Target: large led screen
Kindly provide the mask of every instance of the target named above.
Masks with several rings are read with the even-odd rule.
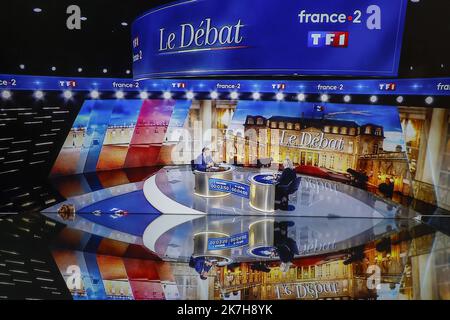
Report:
[[[203,147],[208,146],[215,162],[251,167],[266,167],[278,170],[284,159],[289,158],[295,164],[297,172],[345,183],[353,183],[375,193],[382,194],[399,201],[411,198],[448,209],[450,205],[448,164],[450,160],[447,133],[448,118],[445,109],[433,108],[324,103],[250,100],[119,100],[86,100],[74,123],[52,170],[52,175],[64,175],[124,168],[143,167],[162,165],[190,165],[201,153]]]

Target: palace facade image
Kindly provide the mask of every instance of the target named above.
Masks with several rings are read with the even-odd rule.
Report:
[[[269,158],[278,163],[282,163],[283,159],[290,158],[297,165],[318,167],[338,173],[346,174],[348,169],[356,170],[368,176],[370,184],[375,187],[389,179],[394,183],[394,190],[405,195],[410,195],[410,177],[406,153],[402,145],[397,145],[394,151],[388,151],[383,149],[384,135],[384,128],[380,125],[369,123],[360,125],[353,121],[310,118],[292,118],[276,116],[267,119],[260,116],[248,116],[245,123],[245,135],[248,139],[248,146],[246,150],[245,164],[254,164],[259,158]]]
[[[431,204],[441,203],[445,209],[449,207],[450,196],[446,188],[448,175],[444,169],[439,176],[432,176],[431,161],[435,161],[439,167],[445,163],[446,153],[440,152],[446,148],[446,137],[440,133],[446,132],[445,109],[436,109],[434,113],[425,108],[399,107],[370,107],[381,121],[376,122],[366,114],[359,112],[360,106],[337,106],[325,104],[325,112],[314,111],[314,103],[297,109],[295,116],[279,116],[289,109],[290,103],[267,103],[273,110],[265,114],[248,113],[250,102],[236,102],[224,100],[200,100],[185,104],[176,104],[174,114],[179,113],[181,118],[172,119],[168,127],[157,163],[162,164],[187,164],[199,154],[204,145],[210,147],[214,161],[218,163],[224,162],[243,166],[254,167],[263,162],[272,164],[272,169],[278,170],[279,165],[287,158],[291,159],[296,166],[316,167],[337,174],[346,175],[348,168],[364,174],[368,177],[368,190],[376,192],[379,185],[389,179],[394,185],[395,195],[412,197]],[[333,108],[338,108],[342,118],[334,114]],[[429,147],[434,147],[439,156],[434,156]],[[391,127],[386,130],[383,124],[387,121]],[[428,136],[432,127],[434,135]],[[435,143],[426,143],[430,138]],[[250,111],[259,108],[252,106]],[[355,116],[359,121],[352,120]],[[435,122],[431,125],[433,116]]]
[[[255,159],[272,158],[274,162],[281,163],[287,156],[296,164],[326,168],[338,172],[346,173],[349,168],[356,170],[359,156],[369,154],[380,154],[383,150],[384,131],[382,126],[371,124],[367,124],[360,126],[354,121],[349,121],[326,119],[300,118],[294,118],[275,116],[267,119],[261,116],[247,116],[244,127],[245,137],[248,137],[249,143],[247,150],[245,164],[255,164]]]
[[[449,265],[445,259],[449,257],[444,251],[449,239],[442,235],[433,235],[425,233],[418,236],[414,236],[405,231],[401,233],[393,233],[380,240],[368,243],[357,248],[359,257],[356,262],[349,259],[349,252],[335,252],[331,255],[321,254],[296,260],[288,273],[283,272],[277,267],[271,267],[269,272],[265,272],[254,270],[251,263],[243,263],[234,269],[224,268],[217,272],[214,285],[214,299],[233,299],[233,297],[244,300],[282,300],[286,299],[311,300],[383,300],[395,299],[400,300],[425,299],[450,299],[450,288],[447,283],[449,279],[447,272]],[[370,266],[377,266],[380,271],[380,283],[378,289],[374,286],[370,288],[367,286],[368,280],[367,271]],[[424,272],[422,262],[429,259],[431,273]],[[430,247],[434,240],[438,245],[434,250]]]

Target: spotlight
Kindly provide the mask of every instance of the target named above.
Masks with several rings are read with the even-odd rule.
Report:
[[[130,74],[132,72],[130,70],[126,70],[126,74]]]
[[[22,71],[23,70],[25,69],[25,65],[24,64],[20,64],[19,67]]]
[[[105,67],[102,71],[104,72],[102,73],[106,73],[104,74],[108,73],[108,71]]]
[[[327,102],[329,100],[329,96],[326,94],[321,95],[321,98],[320,98],[322,102]]]
[[[284,100],[285,96],[282,92],[278,92],[276,95],[276,97],[277,101],[281,101]]]
[[[7,90],[3,90],[1,95],[3,99],[7,100],[11,98],[12,94],[11,91]]]
[[[345,103],[346,102],[347,103],[351,101],[351,96],[349,95],[345,95],[343,99]]]
[[[425,101],[428,105],[432,104],[434,101],[433,97],[430,96],[426,98]]]
[[[79,70],[76,70],[80,73],[84,71],[83,70],[80,66],[80,68],[77,69]]]
[[[396,99],[397,102],[399,103],[403,103],[404,99],[404,97],[402,96],[398,96]]]
[[[258,92],[254,92],[252,95],[253,99],[256,100],[260,100],[261,96],[262,95]]]
[[[84,17],[84,16],[80,18],[80,20],[85,21],[89,20],[86,18],[88,17]]]
[[[128,26],[128,23],[126,22],[121,22],[121,25],[124,26]]]
[[[305,94],[301,93],[300,92],[297,96],[298,101],[302,102],[305,101],[306,97]]]
[[[210,94],[210,98],[214,100],[218,98],[218,96],[219,96],[217,91],[212,91]]]
[[[172,97],[172,93],[170,91],[167,91],[163,92],[163,98],[166,100],[170,100]]]
[[[236,100],[240,97],[239,96],[238,92],[234,91],[230,93],[230,97],[232,100]]]
[[[189,100],[193,100],[195,95],[194,96],[194,92],[192,91],[188,91],[186,94],[186,98]]]
[[[51,71],[56,71],[56,67],[54,66],[52,66],[51,69]]]
[[[100,95],[100,94],[98,90],[94,90],[90,92],[90,97],[93,99],[98,99]]]
[[[371,104],[372,103],[376,103],[378,101],[378,97],[376,96],[371,96],[370,99]]]
[[[139,97],[140,95],[140,99],[144,100],[148,99],[149,95],[146,91],[141,91]]]
[[[40,8],[35,8],[34,7],[33,12],[37,13],[41,13],[43,10]]]
[[[65,90],[63,93],[63,95],[66,100],[70,100],[73,96],[73,93],[69,90]]]
[[[34,94],[34,98],[38,100],[39,100],[43,99],[44,95],[43,91],[39,90],[37,91],[35,91]]]
[[[119,99],[123,99],[125,97],[125,93],[122,91],[117,91],[115,94],[116,98]]]

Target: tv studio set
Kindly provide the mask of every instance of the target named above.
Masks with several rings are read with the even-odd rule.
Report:
[[[265,301],[266,308],[248,309],[261,317],[273,314],[268,304],[289,300],[299,305],[317,300],[375,300],[450,300],[450,41],[450,2],[442,0],[308,0],[274,1],[265,0],[91,1],[8,0],[1,2],[2,41],[0,53],[0,300],[159,300],[173,300],[184,303],[177,315],[209,316],[222,310],[188,308],[187,300],[221,301],[227,305]]]

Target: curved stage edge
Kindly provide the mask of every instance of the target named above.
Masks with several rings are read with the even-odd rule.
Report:
[[[189,239],[191,235],[205,230],[212,231],[227,231],[230,235],[246,231],[245,227],[258,220],[263,219],[291,220],[296,221],[298,226],[311,228],[324,235],[323,225],[335,225],[344,238],[335,237],[329,241],[343,241],[347,238],[370,236],[370,229],[397,229],[394,218],[398,212],[408,213],[411,218],[418,214],[411,209],[392,202],[366,191],[348,185],[302,175],[302,184],[291,202],[297,209],[289,212],[277,210],[273,213],[265,213],[251,208],[249,200],[234,195],[218,198],[205,198],[194,195],[194,174],[189,166],[166,166],[145,181],[104,189],[68,199],[43,211],[42,214],[66,224],[68,228],[74,229],[102,237],[132,244],[142,245],[160,257],[169,259],[177,258],[179,254],[174,256],[169,251],[177,246],[183,249],[180,258],[192,249]],[[74,204],[78,212],[74,221],[63,221],[57,214],[57,209],[64,203]],[[232,181],[246,183],[250,175],[261,171],[250,168],[237,167]],[[120,209],[129,211],[127,216],[116,218],[113,211]],[[348,230],[348,223],[353,224],[354,230]],[[339,222],[344,225],[338,228]],[[101,214],[94,214],[99,210]]]
[[[225,197],[209,198],[196,195],[194,174],[189,166],[169,166],[161,169],[144,183],[143,190],[146,198],[153,207],[163,214],[169,214],[202,215],[206,214],[221,215],[229,215],[284,216],[344,218],[394,218],[401,212],[403,216],[415,217],[419,214],[411,209],[367,191],[349,185],[304,175],[296,175],[302,178],[299,189],[296,194],[291,195],[289,211],[276,210],[272,212],[265,212],[252,208],[249,199],[231,195]],[[233,182],[249,184],[248,179],[252,174],[263,172],[255,169],[235,167]]]
[[[374,225],[387,218],[392,220],[399,211],[415,214],[412,210],[386,200],[367,191],[339,183],[308,176],[301,176],[304,182],[296,195],[295,206],[300,210],[288,212],[277,210],[273,213],[265,213],[251,208],[249,200],[232,195],[218,198],[206,198],[195,195],[194,190],[195,185],[193,172],[189,166],[167,166],[145,181],[143,188],[144,195],[151,205],[161,212],[161,215],[148,225],[143,234],[143,243],[150,250],[161,256],[169,257],[161,246],[165,236],[187,226],[191,226],[194,224],[205,225],[204,219],[210,217],[215,220],[240,219],[247,217],[252,220],[270,217],[284,219],[291,218],[296,219],[301,217],[307,219],[373,219],[378,221]],[[245,183],[249,176],[259,171],[254,169],[246,168],[236,168],[233,181]],[[202,230],[190,230],[190,232],[197,232]],[[341,212],[348,212],[348,214],[337,214]]]
[[[59,203],[43,210],[41,214],[58,222],[66,225],[66,227],[93,235],[118,241],[130,244],[142,245],[142,230],[147,226],[142,227],[143,219],[149,224],[161,213],[152,209],[142,192],[143,182],[137,182],[128,184],[107,188],[84,194],[67,198],[64,202]],[[75,206],[77,214],[73,220],[64,220],[57,214],[59,207],[64,204],[70,204]],[[111,217],[114,213],[110,211],[118,206],[129,212],[128,216],[116,220]],[[139,212],[135,212],[134,208],[140,205],[131,202],[131,207],[125,206],[129,199],[135,199],[137,195],[141,201],[141,207]],[[92,215],[95,210],[101,210],[102,214],[99,216]]]

